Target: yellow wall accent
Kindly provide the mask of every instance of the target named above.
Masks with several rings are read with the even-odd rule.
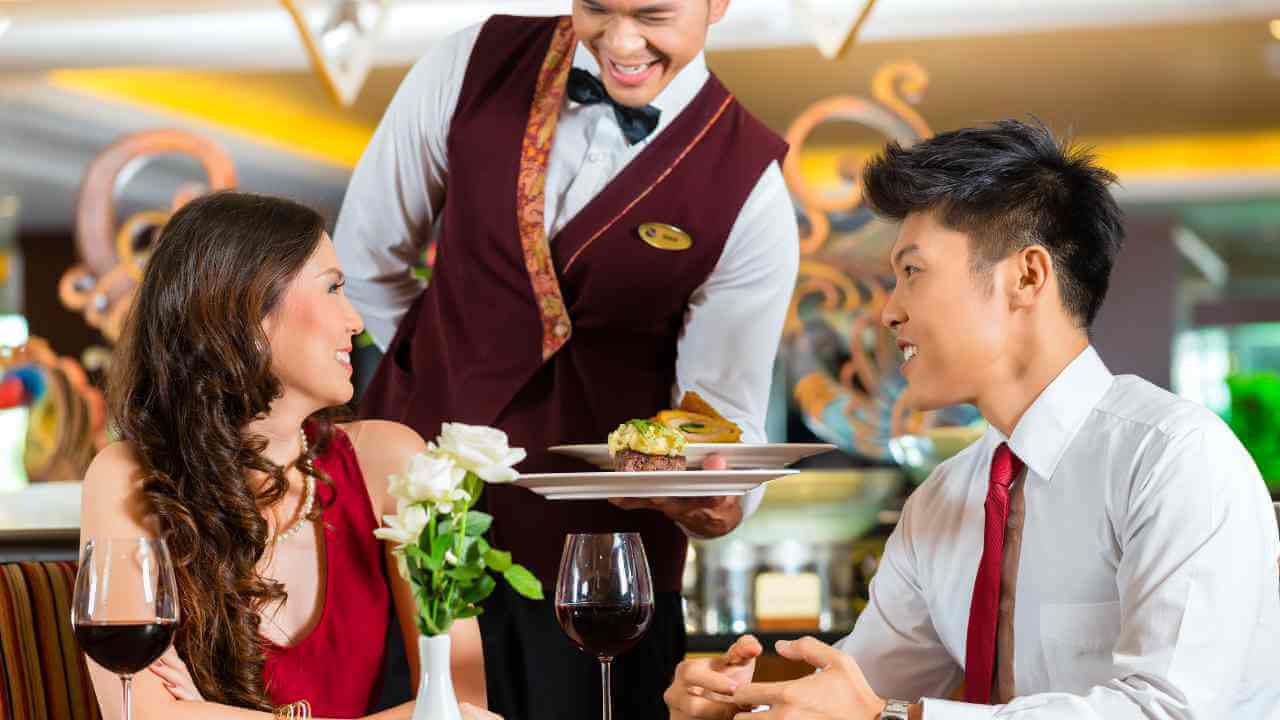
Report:
[[[283,150],[347,168],[355,166],[375,127],[351,116],[319,93],[297,92],[297,79],[231,73],[159,69],[80,69],[53,71],[50,82],[60,88],[108,100],[125,102],[207,124]],[[1233,133],[1193,133],[1122,137],[1080,138],[1080,143],[1094,146],[1102,163],[1124,179],[1153,178],[1211,178],[1225,174],[1280,173],[1280,128],[1266,131]],[[880,145],[805,148],[800,159],[805,176],[818,187],[838,185],[838,159],[849,154],[865,158],[877,152]]]
[[[86,70],[61,70],[51,73],[50,83],[56,87],[106,100],[131,103],[153,110],[212,125],[279,149],[346,168],[354,167],[375,127],[343,117],[337,106],[331,110],[290,93],[281,82],[257,77],[245,79],[230,73],[203,72],[156,69],[90,69]]]
[[[1280,129],[1263,131],[1235,133],[1171,134],[1126,137],[1080,138],[1078,144],[1093,147],[1101,165],[1118,174],[1121,179],[1151,179],[1214,178],[1222,175],[1273,174],[1280,173]],[[858,144],[857,146],[805,148],[800,156],[803,174],[819,187],[838,185],[839,159],[846,156],[868,158],[880,150],[880,146]]]
[[[1280,171],[1280,129],[1255,132],[1199,134],[1178,134],[1098,139],[1095,144],[1101,164],[1122,176],[1212,176],[1227,173],[1239,174]]]

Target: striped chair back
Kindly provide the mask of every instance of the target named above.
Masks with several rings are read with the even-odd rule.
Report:
[[[73,635],[70,614],[76,570],[75,562],[20,562],[0,564],[0,720],[101,720],[98,704],[90,682],[84,658]]]

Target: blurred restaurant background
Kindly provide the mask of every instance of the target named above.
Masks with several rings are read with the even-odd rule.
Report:
[[[982,434],[976,410],[962,406],[921,416],[900,404],[899,354],[877,319],[891,282],[884,256],[896,229],[873,218],[860,202],[857,181],[861,164],[889,139],[908,143],[938,132],[1009,117],[1034,117],[1090,146],[1119,177],[1128,235],[1094,336],[1100,355],[1116,373],[1135,373],[1218,412],[1231,424],[1280,500],[1280,3],[1275,0],[839,0],[733,0],[728,17],[712,30],[708,63],[750,110],[792,143],[785,171],[802,232],[800,277],[778,357],[768,426],[771,441],[831,441],[840,450],[805,462],[802,474],[771,486],[760,511],[729,537],[695,544],[686,571],[686,618],[693,650],[714,650],[738,632],[813,632],[834,639],[850,629],[903,500],[935,464]],[[569,0],[94,0],[0,0],[0,406],[0,560],[75,558],[81,476],[94,452],[112,437],[101,390],[112,347],[155,232],[177,205],[210,189],[229,187],[286,196],[320,209],[332,227],[353,167],[408,67],[440,38],[496,13],[549,15],[568,12]],[[367,341],[356,357],[357,377],[366,382],[379,356]]]

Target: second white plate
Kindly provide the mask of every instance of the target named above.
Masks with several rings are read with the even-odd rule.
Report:
[[[766,444],[724,443],[691,443],[686,446],[685,454],[688,467],[692,469],[699,468],[706,457],[715,452],[725,457],[729,469],[779,469],[787,467],[802,459],[835,449],[835,445],[824,443],[770,443]],[[549,451],[583,460],[605,470],[611,470],[613,465],[607,444],[576,444],[549,447]]]
[[[553,500],[602,499],[629,497],[688,497],[741,495],[773,479],[795,474],[800,471],[781,469],[759,469],[755,470],[634,472],[600,472],[523,474],[513,483]]]

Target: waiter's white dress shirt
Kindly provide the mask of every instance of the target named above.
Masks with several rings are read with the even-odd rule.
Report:
[[[347,292],[377,344],[385,350],[407,308],[425,286],[409,272],[428,243],[447,192],[483,193],[515,191],[510,188],[450,188],[446,140],[469,60],[481,26],[477,25],[443,40],[415,65],[402,83],[353,174],[334,233],[339,260],[348,278]],[[773,365],[798,269],[798,233],[793,206],[777,162],[765,171],[742,208],[719,261],[704,285],[694,292],[678,342],[673,403],[689,390],[695,390],[722,414],[742,427],[744,442],[766,442],[764,427]],[[652,104],[662,112],[655,133],[633,146],[628,145],[608,104],[584,106],[565,98],[549,159],[546,183],[546,231],[550,239],[688,106],[710,76],[701,53],[672,80]],[[600,74],[595,58],[579,43],[572,65]],[[759,501],[757,492],[748,504],[749,510]]]
[[[940,467],[911,495],[871,585],[871,602],[839,647],[855,658],[878,695],[915,701],[923,696],[926,720],[1013,718],[1020,720],[1095,719],[1230,720],[1280,717],[1280,539],[1270,500],[1255,464],[1226,425],[1209,411],[1134,376],[1113,376],[1089,347],[1036,399],[1007,440],[995,429]],[[993,452],[1004,441],[1025,464],[1025,514],[1014,617],[1014,675],[1018,698],[1004,706],[981,706],[927,698],[944,695],[961,680],[971,596],[983,545],[984,507]]]

